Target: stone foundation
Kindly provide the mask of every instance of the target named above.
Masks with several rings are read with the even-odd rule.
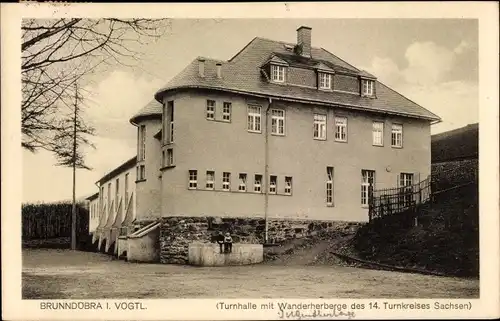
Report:
[[[208,243],[212,242],[219,231],[231,233],[234,243],[253,244],[263,244],[265,240],[265,220],[261,218],[225,218],[203,217],[187,217],[178,216],[161,218],[160,237],[160,263],[175,264],[188,264],[188,245],[194,242]],[[268,219],[268,243],[281,243],[292,239],[313,236],[322,231],[339,231],[348,234],[354,233],[363,224],[354,222],[274,219]]]

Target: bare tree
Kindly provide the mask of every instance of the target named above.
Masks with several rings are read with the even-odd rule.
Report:
[[[60,165],[69,165],[64,161],[68,159],[67,140],[72,138],[67,129],[73,126],[73,114],[62,112],[73,108],[76,82],[83,83],[93,74],[112,64],[120,64],[130,66],[141,57],[141,53],[139,49],[146,39],[157,39],[164,33],[169,24],[167,19],[85,19],[75,18],[50,20],[36,19],[25,19],[22,23],[22,64],[21,68],[22,78],[22,98],[21,115],[22,147],[34,152],[39,149],[44,149],[55,153],[59,160]],[[94,131],[80,119],[76,123],[78,132],[85,135],[80,135],[79,145],[89,145],[86,135]],[[78,167],[86,168],[81,153],[78,157]]]

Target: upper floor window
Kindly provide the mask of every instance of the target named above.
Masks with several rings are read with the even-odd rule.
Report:
[[[197,170],[189,170],[189,189],[196,189],[197,187]]]
[[[137,168],[137,180],[144,180],[146,179],[145,174],[145,165],[139,165]]]
[[[145,159],[146,141],[146,126],[144,125],[140,125],[138,131],[139,150],[138,153],[138,160],[141,161]]]
[[[259,106],[248,106],[248,131],[253,132],[261,132],[261,107]]]
[[[229,102],[224,102],[223,105],[223,112],[222,117],[224,121],[231,121],[231,114],[232,104]]]
[[[384,123],[382,122],[373,122],[373,128],[372,132],[373,140],[373,145],[378,146],[383,146],[384,127]]]
[[[347,140],[347,118],[345,117],[335,117],[335,140],[337,141],[346,142]]]
[[[272,116],[271,123],[271,130],[272,134],[279,135],[284,135],[285,133],[284,129],[285,127],[285,112],[284,110],[276,109],[272,109],[271,112],[271,118]]]
[[[164,105],[163,112],[163,125],[162,136],[163,144],[173,143],[174,139],[174,103],[173,101],[169,101]]]
[[[119,178],[117,178],[115,182],[115,197],[117,203],[119,199],[119,191],[120,193],[119,188]]]
[[[372,96],[374,93],[374,83],[376,83],[372,80],[368,80],[364,79],[362,81],[362,94],[366,96]]]
[[[285,67],[283,66],[275,65],[271,65],[271,77],[272,81],[282,83],[285,81]]]
[[[173,150],[174,149],[170,148],[168,150],[167,148],[166,162],[166,166],[173,166],[174,164],[174,157]]]
[[[129,199],[129,173],[126,173],[125,176],[124,188],[125,202],[128,203]],[[128,205],[127,203],[126,205]]]
[[[394,124],[392,125],[391,138],[391,146],[394,147],[402,147],[403,141],[403,129],[402,125],[398,124]]]
[[[206,109],[206,118],[210,120],[214,120],[215,118],[215,110],[216,102],[213,100],[207,100]]]
[[[313,136],[315,139],[326,140],[326,115],[316,114],[314,114],[314,119],[313,117],[314,125],[313,124],[314,131]]]
[[[325,73],[319,73],[319,88],[322,89],[331,89],[331,74]]]
[[[207,171],[206,174],[206,189],[211,190],[215,189],[214,188],[214,180],[215,172],[213,171]]]

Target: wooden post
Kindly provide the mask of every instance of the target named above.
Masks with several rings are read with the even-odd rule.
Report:
[[[77,119],[78,99],[77,84],[75,84],[75,100],[73,125],[73,157],[72,161],[73,171],[73,180],[72,203],[72,210],[71,231],[71,249],[76,251],[76,151]]]

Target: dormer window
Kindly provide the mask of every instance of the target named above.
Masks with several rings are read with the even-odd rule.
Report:
[[[271,65],[271,80],[274,82],[283,83],[285,80],[285,68],[284,66],[276,65]]]
[[[373,96],[374,94],[374,83],[376,83],[372,80],[362,79],[362,95],[365,96]]]
[[[319,73],[319,89],[331,90],[331,74],[327,73]]]

